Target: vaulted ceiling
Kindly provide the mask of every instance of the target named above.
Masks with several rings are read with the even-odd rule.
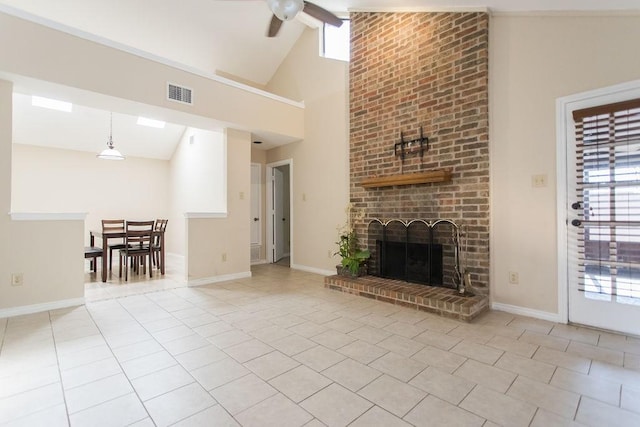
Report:
[[[299,20],[285,23],[278,37],[268,39],[265,35],[271,13],[265,0],[23,0],[0,0],[0,4],[10,6],[47,19],[139,49],[209,73],[224,72],[261,85],[267,84],[304,29],[304,25]],[[346,17],[349,10],[409,11],[414,10],[458,10],[488,8],[495,11],[608,10],[640,9],[640,3],[636,0],[403,0],[313,0],[318,5]]]
[[[29,14],[147,52],[207,73],[218,73],[225,76],[230,75],[262,88],[268,83],[307,25],[318,25],[313,19],[302,17],[284,24],[278,36],[274,38],[264,37],[271,13],[265,0],[14,0],[0,0],[0,6]],[[640,3],[635,0],[470,0],[313,0],[316,4],[341,16],[346,16],[352,10],[381,11],[475,10],[486,8],[499,12],[528,11],[553,11],[640,10]],[[43,140],[61,148],[95,150],[86,149],[88,134],[83,135],[74,147],[69,141],[77,137],[72,134],[64,135],[59,127],[56,134],[51,128],[57,122],[41,110],[30,121],[16,119],[16,134],[21,141]],[[105,141],[105,115],[80,109],[84,114],[73,115],[73,119],[85,120],[77,129],[100,129],[99,144]],[[135,139],[136,135],[124,133],[141,131],[134,126],[123,129],[120,138]],[[67,145],[55,145],[51,138],[40,137],[54,134]],[[20,100],[16,107],[25,112],[29,111],[26,101]],[[179,128],[172,128],[174,143],[178,141]],[[31,129],[20,129],[28,124]],[[36,135],[34,129],[39,129],[40,135]],[[73,124],[64,128],[74,129]],[[169,146],[165,152],[173,152]]]

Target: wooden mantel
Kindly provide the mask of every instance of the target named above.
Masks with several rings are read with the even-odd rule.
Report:
[[[373,188],[395,186],[430,183],[448,182],[451,181],[451,170],[433,170],[425,172],[405,174],[397,174],[388,176],[367,178],[361,181],[360,185],[365,188]]]

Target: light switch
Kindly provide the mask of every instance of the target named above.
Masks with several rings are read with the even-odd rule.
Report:
[[[509,283],[512,284],[519,284],[519,276],[518,272],[509,272]]]
[[[537,175],[533,175],[532,178],[532,187],[540,188],[542,187],[546,187],[547,185],[547,175],[545,174],[541,174]]]

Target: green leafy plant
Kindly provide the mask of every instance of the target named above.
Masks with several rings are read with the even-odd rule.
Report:
[[[347,220],[344,226],[338,228],[339,233],[338,250],[336,254],[342,258],[341,265],[349,270],[352,275],[357,275],[362,265],[366,263],[370,256],[370,251],[367,249],[361,249],[358,245],[358,240],[356,232],[353,226],[355,222],[364,218],[364,211],[355,207],[351,202],[346,207]]]

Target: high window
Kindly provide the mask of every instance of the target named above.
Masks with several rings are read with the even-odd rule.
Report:
[[[325,24],[323,25],[322,38],[322,47],[321,51],[323,57],[345,61],[349,61],[350,53],[350,20],[343,20],[343,24],[340,28]]]

